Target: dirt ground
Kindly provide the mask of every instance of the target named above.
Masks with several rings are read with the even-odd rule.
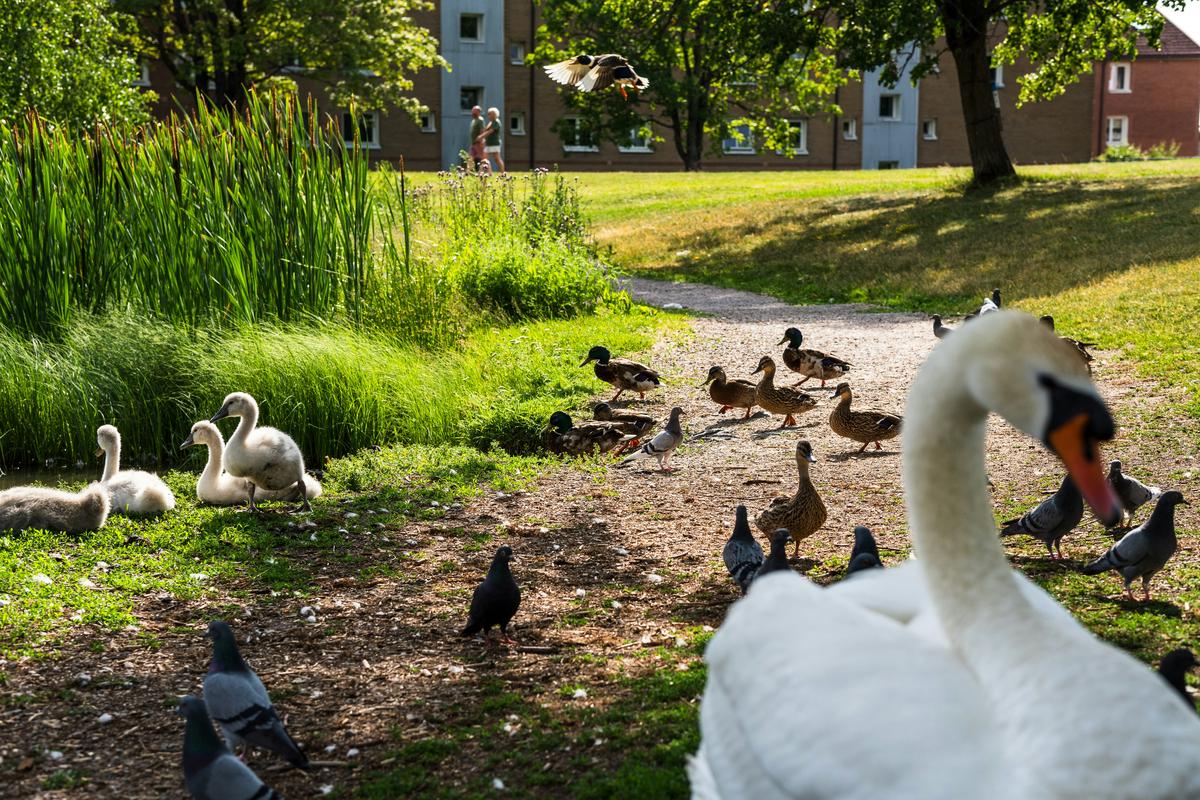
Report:
[[[491,681],[550,703],[605,703],[616,665],[628,672],[654,669],[654,661],[634,657],[645,644],[669,642],[688,626],[718,626],[735,594],[719,558],[737,503],[745,503],[753,515],[776,495],[794,491],[796,440],[810,439],[818,461],[811,474],[830,512],[824,529],[802,544],[800,566],[818,580],[833,580],[837,571],[813,566],[849,551],[854,525],[871,526],[888,561],[902,560],[907,547],[899,482],[899,439],[884,444],[884,450],[856,455],[857,444],[835,436],[826,422],[832,403],[813,380],[804,386],[821,400],[793,429],[778,433],[779,418],[760,414],[743,423],[733,412],[720,416],[700,385],[711,365],[722,364],[731,377],[747,377],[764,353],[779,357],[783,329],[794,324],[805,334],[805,344],[851,361],[855,405],[902,413],[908,384],[936,341],[924,315],[873,312],[855,306],[793,307],[762,296],[709,287],[630,280],[633,295],[656,306],[675,302],[696,313],[691,335],[658,343],[644,360],[662,372],[664,388],[649,398],[619,404],[665,417],[672,405],[682,405],[689,440],[672,461],[678,472],[661,475],[646,461],[602,474],[563,469],[543,478],[535,491],[502,496],[493,491],[437,521],[353,536],[350,545],[393,573],[363,580],[355,568],[329,564],[313,569],[321,577],[303,598],[179,601],[170,596],[145,597],[137,610],[140,631],[108,632],[85,629],[55,658],[7,665],[8,681],[0,691],[0,795],[7,797],[159,798],[184,796],[178,762],[182,724],[170,712],[178,695],[199,690],[210,652],[201,634],[206,620],[221,614],[234,623],[244,650],[309,755],[325,764],[308,775],[278,769],[278,761],[258,753],[248,762],[287,797],[321,796],[323,789],[349,794],[368,772],[397,767],[387,759],[398,744],[428,737],[467,718]],[[511,544],[519,559],[512,567],[525,595],[512,631],[523,646],[552,652],[493,649],[452,635],[465,619],[466,600],[501,542]],[[1038,445],[996,420],[990,430],[988,460],[997,505],[1038,492],[1060,469]],[[1095,376],[1119,420],[1125,411],[1140,417],[1164,398],[1099,352]],[[1130,464],[1164,475],[1195,468],[1194,453],[1172,441],[1142,453],[1120,439],[1111,449]],[[77,769],[89,777],[81,789],[41,789],[46,777],[60,769]],[[1102,531],[1092,522],[1064,544],[1099,551]],[[521,773],[495,768],[514,796],[523,795]],[[555,689],[576,684],[590,687],[585,699]],[[548,758],[543,769],[560,769],[573,754]],[[300,619],[300,606],[315,606],[317,624]],[[323,525],[339,525],[337,513],[315,518]],[[481,547],[471,545],[485,533],[493,537]],[[598,382],[598,400],[612,396]],[[12,701],[33,694],[37,703]],[[791,382],[781,363],[780,382]]]

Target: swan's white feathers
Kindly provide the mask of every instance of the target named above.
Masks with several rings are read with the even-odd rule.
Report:
[[[139,470],[120,470],[121,437],[117,427],[110,425],[101,425],[97,431],[97,442],[106,457],[101,483],[110,493],[111,513],[121,513],[129,515],[152,515],[172,510],[175,506],[175,499],[170,489],[157,475]]]
[[[248,502],[248,480],[235,477],[224,470],[225,456],[225,443],[219,429],[211,422],[199,421],[191,429],[191,442],[208,447],[208,458],[205,467],[197,481],[197,496],[200,501],[214,505],[225,506],[242,504]],[[255,500],[278,500],[282,501],[296,499],[294,485],[281,490],[257,490]],[[309,500],[319,497],[323,490],[318,480],[310,474],[305,475],[306,494]]]

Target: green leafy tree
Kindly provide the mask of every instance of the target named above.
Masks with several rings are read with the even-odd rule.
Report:
[[[704,154],[719,151],[721,139],[732,136],[735,124],[748,124],[758,146],[790,152],[788,119],[833,110],[829,97],[844,78],[833,57],[834,29],[829,25],[826,12],[800,0],[542,0],[543,20],[534,58],[544,64],[582,54],[624,53],[639,74],[649,80],[649,87],[627,101],[615,90],[587,93],[564,87],[562,96],[570,109],[577,113],[590,137],[626,144],[633,130],[645,132],[651,121],[665,129],[686,170],[700,170]],[[560,120],[558,132],[567,133]]]
[[[110,14],[108,0],[0,0],[0,119],[10,121],[34,108],[44,119],[79,130],[101,122],[116,124],[146,119],[147,96],[133,85],[140,74],[130,38],[130,19]]]
[[[248,90],[262,83],[277,85],[298,74],[326,84],[333,102],[368,109],[397,106],[413,114],[422,108],[418,100],[408,94],[413,87],[411,75],[422,68],[447,65],[437,52],[438,42],[429,31],[415,23],[411,13],[433,7],[422,0],[165,0],[114,0],[114,8],[133,16],[138,21],[144,53],[165,63],[180,86],[221,102],[244,106]]]
[[[1134,57],[1139,33],[1156,45],[1163,26],[1163,21],[1154,0],[889,0],[843,0],[836,10],[840,22],[839,39],[844,64],[861,69],[882,68],[883,82],[895,84],[906,59],[913,63],[912,80],[918,80],[932,69],[943,47],[951,53],[958,75],[960,96],[975,182],[984,185],[1016,174],[1003,141],[999,111],[994,100],[990,69],[995,64],[1010,64],[1023,55],[1033,64],[1033,70],[1019,78],[1019,103],[1053,98],[1091,68],[1096,60],[1112,57]],[[1167,5],[1182,8],[1181,0],[1171,0]]]

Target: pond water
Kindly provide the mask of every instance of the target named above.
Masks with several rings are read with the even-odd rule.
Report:
[[[63,482],[77,484],[99,479],[102,471],[102,465],[98,464],[92,468],[27,468],[23,469],[13,468],[0,473],[0,490],[23,485],[36,484],[53,487]]]

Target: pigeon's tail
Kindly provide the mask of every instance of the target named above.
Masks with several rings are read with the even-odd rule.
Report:
[[[877,555],[869,552],[862,552],[855,556],[850,562],[845,575],[849,575],[859,571],[876,568],[882,568],[883,564]]]
[[[478,619],[470,618],[466,627],[459,631],[459,635],[463,637],[473,635],[483,630],[483,625]]]
[[[761,562],[743,561],[730,570],[730,575],[740,588],[743,594],[747,592],[749,586],[754,579],[761,566]]]
[[[308,757],[300,747],[280,725],[280,732],[282,736],[280,743],[282,746],[280,753],[290,765],[307,772],[310,768],[310,763]]]
[[[287,732],[280,720],[275,716],[273,724],[269,727],[259,727],[247,732],[242,735],[246,742],[278,754],[294,767],[306,771],[310,769],[309,759],[303,751]]]
[[[1120,565],[1115,564],[1110,558],[1110,553],[1106,553],[1081,568],[1084,575],[1096,575],[1116,568]]]
[[[1006,536],[1027,533],[1021,523],[1023,518],[1017,518],[1002,522],[999,536]]]

